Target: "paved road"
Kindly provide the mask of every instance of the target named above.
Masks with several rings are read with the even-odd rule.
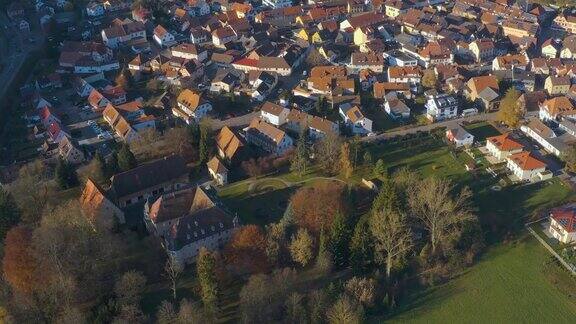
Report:
[[[419,131],[429,131],[436,128],[441,127],[452,128],[457,126],[464,121],[468,122],[491,121],[496,120],[497,113],[491,113],[481,114],[454,119],[422,126],[404,129],[381,133],[377,135],[362,138],[361,141],[368,142],[373,142],[397,136],[401,136],[415,133]]]

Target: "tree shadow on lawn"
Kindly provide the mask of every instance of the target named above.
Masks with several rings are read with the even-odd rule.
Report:
[[[267,190],[271,188],[267,188],[262,193],[253,195],[243,195],[239,197],[235,197],[231,199],[225,200],[225,204],[232,210],[236,211],[243,223],[248,224],[253,224],[264,225],[279,220],[283,215],[288,204],[289,199],[299,186],[295,186],[287,188],[274,190]]]

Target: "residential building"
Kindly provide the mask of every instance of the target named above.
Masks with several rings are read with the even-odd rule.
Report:
[[[491,111],[499,108],[500,98],[498,80],[493,76],[484,76],[472,77],[466,84],[465,92],[469,99],[477,104],[486,111]]]
[[[474,136],[468,132],[462,127],[458,125],[457,127],[446,130],[446,137],[449,142],[453,143],[456,148],[464,146],[469,147],[474,143]]]
[[[547,165],[543,162],[534,157],[530,152],[524,151],[519,153],[513,154],[507,157],[507,168],[521,181],[528,181],[532,182],[540,180],[545,177],[545,173]]]
[[[244,129],[247,142],[248,142],[257,146],[269,153],[279,155],[283,154],[293,146],[293,139],[283,131],[270,124],[263,120],[258,118],[254,118],[248,127]]]
[[[210,187],[201,187],[197,187],[163,195],[157,199],[148,201],[144,207],[144,221],[150,234],[163,239],[163,245],[172,261],[182,267],[186,264],[195,262],[199,253],[202,248],[214,251],[222,249],[231,237],[234,229],[239,226],[239,220],[224,205],[219,199],[214,189]]]
[[[558,57],[561,51],[561,43],[558,42],[554,39],[550,38],[550,39],[545,40],[541,47],[541,53],[542,57],[553,58],[554,58]]]
[[[512,139],[510,133],[499,135],[486,138],[486,148],[490,154],[496,158],[500,162],[506,161],[509,156],[519,153],[523,151],[523,145]]]
[[[456,118],[458,115],[458,100],[452,95],[445,93],[439,94],[435,93],[431,93],[426,96],[427,100],[425,105],[426,109],[426,115],[429,120],[434,121],[439,121],[452,118]]]
[[[351,56],[351,61],[350,66],[353,70],[358,71],[365,69],[368,69],[374,72],[378,73],[382,73],[384,68],[384,56],[380,53],[375,53],[371,52],[367,53],[358,52],[354,52]]]
[[[576,208],[572,205],[564,206],[552,209],[549,214],[550,224],[548,228],[549,233],[560,242],[564,244],[570,244],[576,241]]]
[[[490,39],[478,39],[469,44],[469,49],[477,62],[482,62],[490,60],[496,55],[495,47],[494,42]]]
[[[110,188],[108,192],[117,206],[122,208],[139,203],[145,203],[148,199],[157,197],[159,195],[176,191],[185,188],[188,184],[188,170],[184,159],[178,155],[171,155],[166,157],[149,162],[144,163],[130,170],[122,172],[112,176]]]
[[[207,167],[210,174],[214,180],[217,185],[224,185],[228,183],[228,175],[229,171],[224,164],[217,156],[215,156],[207,163]]]
[[[296,109],[291,109],[286,119],[286,128],[300,134],[304,130],[308,130],[308,138],[315,141],[322,138],[328,134],[339,134],[339,128],[338,124],[321,117],[311,115],[300,110]]]
[[[178,45],[171,48],[170,50],[173,58],[174,57],[182,58],[186,59],[191,60],[193,59],[202,62],[208,59],[208,52],[204,48],[194,44],[183,43]]]
[[[105,223],[112,223],[116,221],[122,225],[126,222],[124,213],[115,203],[113,198],[109,196],[108,192],[101,187],[92,179],[88,178],[80,198],[80,206],[88,218],[95,221],[99,221]]]
[[[208,112],[212,110],[212,106],[210,102],[204,100],[200,94],[189,89],[184,89],[179,95],[177,99],[177,106],[172,108],[173,114],[178,117],[183,119],[187,124],[194,122],[198,123]]]
[[[574,106],[572,102],[569,98],[565,97],[556,97],[546,100],[540,105],[539,116],[543,121],[550,120],[557,120],[560,116],[567,117],[572,117],[576,116],[576,111]]]
[[[550,96],[553,96],[563,94],[567,94],[570,89],[571,83],[570,77],[566,76],[553,76],[551,75],[546,78],[544,86],[545,89]]]
[[[399,66],[389,66],[387,73],[388,82],[404,83],[408,83],[412,85],[416,85],[420,83],[423,73],[422,69],[420,67],[408,66],[403,67]]]
[[[169,47],[175,44],[176,43],[174,35],[166,30],[162,25],[157,25],[153,32],[153,40],[161,47]]]
[[[156,120],[154,116],[145,114],[142,103],[139,101],[133,101],[131,102],[116,106],[109,103],[102,113],[104,119],[111,127],[121,139],[128,143],[133,141],[139,138],[138,132],[148,129],[155,129],[156,125]]]
[[[389,116],[395,120],[402,119],[406,119],[410,117],[411,109],[397,96],[396,92],[389,92],[384,98],[384,109]]]
[[[561,134],[559,137],[552,129],[537,118],[531,118],[528,124],[520,126],[521,131],[531,138],[544,148],[548,152],[560,157],[564,155],[568,148],[576,142],[574,137],[567,133]]]
[[[271,124],[276,126],[280,126],[286,123],[286,119],[290,111],[289,109],[273,103],[267,101],[262,105],[261,110],[261,119]]]
[[[564,30],[570,33],[575,34],[576,32],[576,16],[572,14],[566,13],[562,13],[555,17],[551,26],[555,28]]]
[[[112,48],[116,48],[122,45],[124,45],[133,40],[139,38],[146,39],[146,29],[143,23],[131,20],[127,18],[125,20],[115,19],[112,23],[110,27],[102,30],[101,35],[104,42],[108,47]]]
[[[358,105],[343,104],[339,108],[339,113],[348,127],[350,127],[353,134],[357,134],[364,135],[372,133],[372,120],[364,116]]]
[[[273,9],[275,9],[291,7],[293,4],[292,0],[263,0],[262,3],[264,5]]]
[[[218,155],[222,159],[226,161],[230,164],[235,165],[247,158],[248,156],[247,148],[245,144],[244,139],[227,126],[224,126],[217,134],[215,137],[215,143]]]

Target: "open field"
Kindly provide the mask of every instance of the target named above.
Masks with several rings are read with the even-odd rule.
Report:
[[[407,305],[400,310],[399,314],[391,318],[391,322],[425,323],[572,323],[576,315],[576,280],[554,263],[550,264],[551,258],[546,250],[531,236],[526,235],[524,238],[512,244],[505,244],[491,249],[480,262],[458,278],[444,285],[432,288],[411,296]],[[556,281],[565,288],[561,290],[550,281]]]
[[[470,124],[464,127],[467,131],[475,137],[475,141],[480,142],[485,141],[487,137],[496,136],[501,134],[494,126],[487,122],[481,122]]]

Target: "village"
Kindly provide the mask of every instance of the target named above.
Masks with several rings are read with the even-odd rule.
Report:
[[[393,321],[536,322],[570,322],[576,313],[576,98],[576,7],[567,1],[495,0],[328,0],[324,1],[160,0],[0,0],[0,85],[0,132],[0,224],[3,274],[0,318],[6,322],[113,323],[356,323]],[[505,292],[499,280],[511,283]],[[418,306],[433,299],[431,307]],[[524,306],[511,311],[514,302]]]

